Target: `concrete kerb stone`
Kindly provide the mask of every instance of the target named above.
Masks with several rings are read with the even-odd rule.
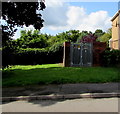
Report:
[[[4,97],[0,98],[0,101],[2,98],[2,102],[18,101],[21,100],[27,101],[36,100],[57,100],[68,99],[72,99],[87,98],[109,98],[116,97],[120,97],[120,93],[89,93],[85,94],[71,94],[57,95],[47,95],[33,96],[27,96],[13,97]]]
[[[116,97],[120,97],[120,93],[104,93],[98,94],[100,93],[95,93],[90,95],[92,96],[90,97],[95,98],[107,98]]]

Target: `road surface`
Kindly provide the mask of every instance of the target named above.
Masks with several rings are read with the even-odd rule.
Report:
[[[29,101],[31,102],[25,101],[19,101],[7,103],[6,104],[2,104],[2,112],[118,112],[118,98],[106,98],[102,99],[75,99],[71,100],[57,101],[46,100],[42,101]]]

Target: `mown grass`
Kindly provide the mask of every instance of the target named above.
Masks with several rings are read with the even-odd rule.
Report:
[[[32,65],[23,66],[19,65],[17,66],[13,66],[10,68],[4,70],[3,73],[2,85],[5,86],[23,86],[30,85],[47,84],[54,84],[71,83],[99,83],[114,82],[118,82],[120,74],[119,75],[119,70],[118,68],[114,68],[96,67],[89,67],[83,68],[85,67],[79,68],[81,67],[63,67],[59,64],[49,64],[45,65],[36,65],[32,66]]]

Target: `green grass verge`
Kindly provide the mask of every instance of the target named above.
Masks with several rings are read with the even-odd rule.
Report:
[[[85,67],[87,68],[81,67],[83,68],[77,67],[63,67],[59,65],[61,64],[49,64],[45,65],[29,65],[23,66],[19,65],[17,66],[13,66],[10,68],[6,69],[2,72],[3,74],[2,85],[5,86],[22,86],[29,85],[46,84],[53,84],[70,83],[100,83],[113,82],[117,82],[119,81],[118,77],[120,76],[118,68],[114,68],[96,67]]]

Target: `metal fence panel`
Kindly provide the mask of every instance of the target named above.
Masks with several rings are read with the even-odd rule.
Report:
[[[81,43],[79,44],[71,44],[70,50],[71,62],[71,66],[92,66],[92,43]]]

